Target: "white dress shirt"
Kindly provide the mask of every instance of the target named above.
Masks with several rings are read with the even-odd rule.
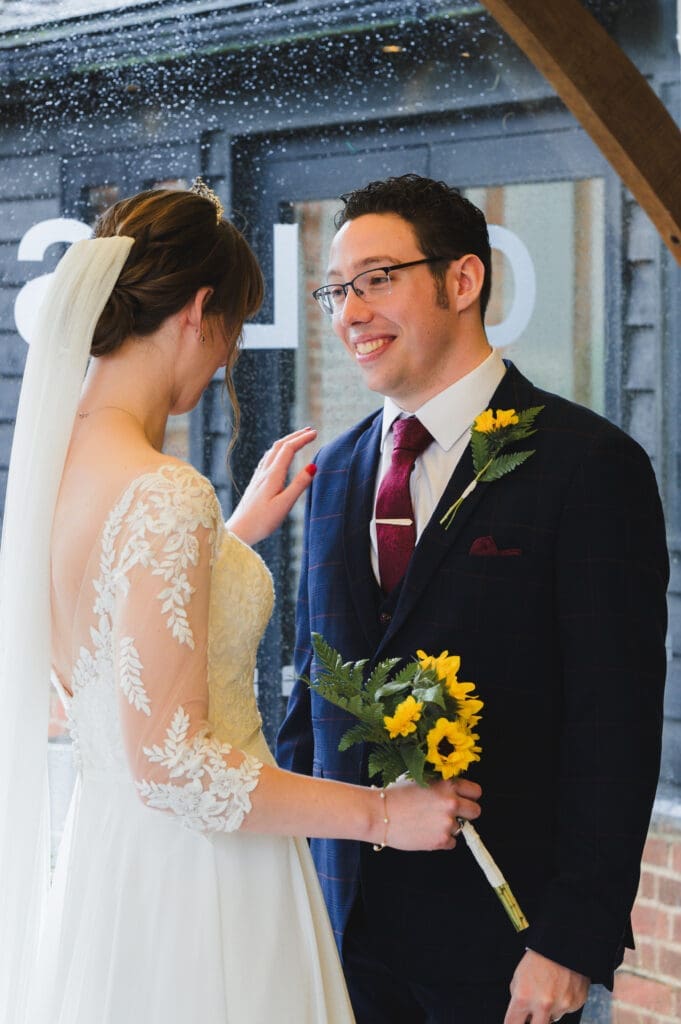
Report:
[[[472,371],[426,402],[414,413],[435,439],[416,460],[410,479],[410,493],[414,510],[417,542],[434,511],[469,441],[470,428],[478,414],[488,408],[491,398],[507,370],[498,350],[493,349],[487,359]],[[393,446],[392,423],[401,416],[409,416],[391,398],[386,397],[384,403],[381,442],[381,451],[374,493],[374,512],[370,523],[371,561],[375,578],[379,580],[375,511],[376,497],[381,482],[391,463]]]

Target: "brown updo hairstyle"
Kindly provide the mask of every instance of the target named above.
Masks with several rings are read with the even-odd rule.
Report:
[[[94,237],[127,236],[135,240],[120,275],[95,328],[91,350],[93,357],[111,354],[130,336],[144,337],[156,331],[165,319],[181,310],[200,288],[210,287],[213,291],[204,304],[203,315],[222,317],[230,351],[226,373],[226,381],[237,427],[239,414],[231,373],[238,354],[243,323],[259,309],[263,296],[263,278],[255,256],[241,233],[228,220],[217,220],[217,208],[209,199],[190,191],[160,189],[145,191],[116,203],[99,217],[94,228]]]

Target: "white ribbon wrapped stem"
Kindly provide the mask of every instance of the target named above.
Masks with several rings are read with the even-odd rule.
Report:
[[[458,819],[462,834],[477,863],[482,870],[489,884],[495,891],[513,925],[517,931],[521,931],[530,926],[511,889],[474,827],[468,820]]]

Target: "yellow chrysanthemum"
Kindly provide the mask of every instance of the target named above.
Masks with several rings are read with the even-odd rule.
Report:
[[[471,732],[458,721],[450,721],[441,717],[427,735],[428,751],[426,758],[444,778],[448,779],[466,770],[471,762],[479,760],[480,747],[475,745],[480,736]]]
[[[423,702],[417,701],[410,695],[396,707],[394,716],[384,716],[384,724],[389,733],[390,738],[394,739],[398,736],[406,737],[416,730],[416,722],[420,719],[423,706]]]
[[[519,422],[519,418],[514,409],[506,410],[497,409],[496,416],[490,407],[482,413],[475,419],[473,427],[477,432],[486,433],[491,433],[501,428],[517,424]]]

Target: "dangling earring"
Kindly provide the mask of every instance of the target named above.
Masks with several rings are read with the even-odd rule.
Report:
[[[205,335],[203,329],[200,329],[199,341],[201,345],[205,345],[206,340]]]

